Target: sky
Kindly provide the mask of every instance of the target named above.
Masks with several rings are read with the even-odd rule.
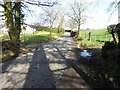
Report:
[[[97,29],[106,28],[107,26],[108,25],[113,24],[117,24],[118,22],[118,13],[117,9],[115,10],[110,10],[112,11],[107,12],[109,6],[111,2],[115,2],[115,1],[117,2],[118,0],[84,0],[84,3],[85,1],[88,5],[90,2],[90,5],[88,9],[85,13],[85,15],[89,16],[88,17],[85,22],[85,23],[81,25],[81,28],[86,29],[84,28]],[[26,15],[26,22],[29,24],[36,22],[41,22],[42,20],[40,16],[43,12],[42,8],[35,6],[31,6],[30,4],[29,8],[33,11],[31,16],[31,14]],[[69,5],[74,3],[75,0],[59,0],[64,13],[68,11],[69,9],[70,11]],[[67,25],[68,23],[68,19],[66,15],[65,18],[66,23],[64,23],[64,27],[65,27],[69,26]],[[110,13],[113,11],[115,11],[112,14]],[[77,0],[75,1],[79,1],[81,0]],[[24,13],[28,13],[30,12],[26,12]],[[40,0],[43,1],[45,0]],[[46,0],[49,1],[51,0]]]
[[[107,11],[109,7],[109,5],[110,3],[116,1],[114,0],[83,0],[87,3],[90,3],[89,10],[87,10],[85,14],[89,17],[87,18],[86,22],[82,25],[81,24],[81,28],[85,29],[86,28],[95,29],[106,28],[107,25],[113,24],[117,24],[118,22],[118,13],[117,9],[115,10],[116,11],[112,10],[108,12]],[[65,7],[69,4],[75,3],[74,2],[74,0],[66,0],[62,1],[64,2],[64,7]],[[112,14],[111,16],[111,13],[113,11],[114,11]],[[81,0],[77,0],[79,1]]]
[[[85,13],[85,15],[89,16],[88,17],[85,22],[85,23],[81,25],[81,28],[84,29],[88,28],[93,29],[97,29],[106,28],[107,26],[108,25],[113,24],[117,24],[118,22],[118,13],[117,9],[115,10],[116,11],[112,10],[108,12],[107,11],[110,6],[109,6],[111,2],[115,2],[116,1],[117,3],[117,0],[84,0],[84,2],[88,3],[88,6],[90,2],[90,5],[88,9]],[[34,15],[35,17],[28,17],[31,18],[26,21],[29,23],[30,23],[38,21],[38,18],[34,18],[37,17],[38,17],[38,13],[40,15],[41,12],[44,12],[39,8],[40,9],[35,9],[38,7],[34,7],[33,6],[29,7],[34,11],[35,11]],[[70,8],[69,9],[69,5],[74,3],[74,0],[63,0],[59,3],[61,3],[63,10],[63,12],[67,12]],[[65,21],[66,19],[66,24],[65,22],[64,27],[65,27],[69,26],[67,25],[68,23],[68,19],[66,15]],[[113,14],[112,11],[114,11]],[[77,0],[79,1],[81,0]]]

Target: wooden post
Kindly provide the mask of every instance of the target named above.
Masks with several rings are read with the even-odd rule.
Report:
[[[91,32],[89,32],[88,35],[88,41],[92,40],[91,39]]]
[[[100,38],[100,43],[101,41],[101,36],[99,36]]]
[[[106,42],[107,40],[107,34],[106,36]]]
[[[95,36],[95,42],[96,40],[96,34]]]

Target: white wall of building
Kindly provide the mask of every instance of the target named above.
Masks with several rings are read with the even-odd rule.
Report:
[[[26,26],[26,30],[22,30],[23,33],[32,33],[36,31],[35,29],[30,27],[31,26]]]
[[[28,26],[27,25],[26,30],[22,30],[22,33],[32,33],[36,31],[36,29],[32,28]],[[7,33],[8,32],[8,28],[4,27],[2,28],[0,28],[0,33]]]
[[[9,30],[5,27],[4,27],[0,29],[0,33],[7,33],[8,31]]]

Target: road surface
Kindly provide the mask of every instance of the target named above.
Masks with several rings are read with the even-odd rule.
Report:
[[[35,44],[27,45],[27,47],[31,47],[35,48],[30,52],[26,54],[23,54],[17,57],[16,59],[8,61],[2,64],[2,73],[0,79],[1,81],[2,79],[2,88],[83,88],[90,89],[89,85],[85,82],[83,78],[76,72],[72,66],[73,63],[71,63],[77,60],[77,59],[75,56],[74,50],[73,50],[76,46],[75,42],[73,40],[69,35],[69,33],[66,33],[65,35],[54,41],[48,43],[42,44],[44,43],[39,43]]]

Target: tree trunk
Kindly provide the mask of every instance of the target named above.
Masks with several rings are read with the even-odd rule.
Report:
[[[91,32],[89,32],[88,35],[88,41],[92,40],[91,39]]]
[[[16,52],[19,52],[20,46],[20,39],[21,25],[21,2],[15,2],[15,17],[14,15],[15,19],[15,36],[14,40],[15,40],[17,46],[17,50],[19,50]]]
[[[76,37],[78,40],[80,28],[80,23],[78,26],[78,31]]]
[[[117,29],[118,41],[118,46],[120,49],[120,23],[118,23],[116,27]]]
[[[21,18],[20,19],[21,11],[21,2],[5,2],[4,5],[6,6],[5,11],[5,20],[8,30],[9,37],[13,44],[12,46],[16,49],[12,50],[16,53],[14,54],[18,54],[19,53],[20,45],[20,39],[21,25],[21,20],[20,22]],[[16,6],[13,6],[14,5]]]
[[[111,32],[113,39],[114,43],[117,44],[117,43],[113,30],[112,33]]]
[[[13,40],[14,36],[13,38],[14,34],[13,36],[11,32],[15,31],[14,30],[13,16],[12,11],[13,11],[12,8],[12,2],[5,2],[5,7],[6,5],[5,11],[4,15],[5,13],[5,20],[8,30],[8,32],[10,40]]]
[[[58,25],[58,34],[60,34],[60,25]]]
[[[51,23],[50,28],[50,41],[52,39],[52,35],[53,23]]]
[[[120,49],[120,34],[119,32],[118,39],[118,46]]]

